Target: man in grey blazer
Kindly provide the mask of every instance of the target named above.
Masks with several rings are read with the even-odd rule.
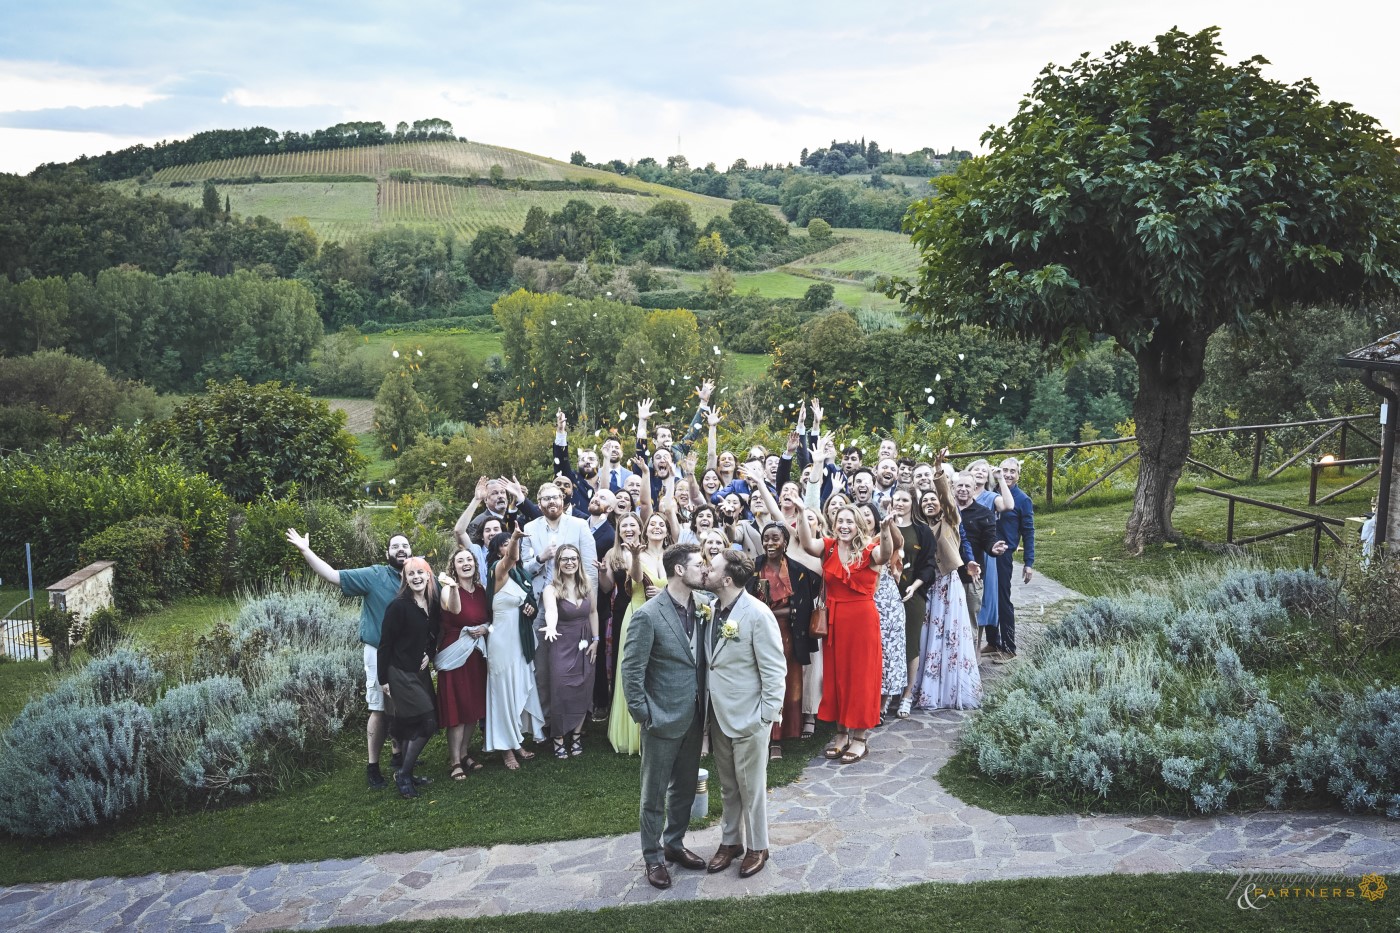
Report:
[[[696,791],[705,709],[708,634],[705,628],[705,610],[697,611],[695,591],[704,585],[704,566],[696,543],[667,547],[662,559],[667,581],[661,592],[638,608],[630,619],[619,675],[629,714],[641,727],[641,784],[640,835],[648,883],[663,890],[672,886],[667,861],[693,869],[705,868],[706,862],[683,844]]]
[[[569,505],[560,488],[553,483],[547,482],[538,489],[538,501],[542,514],[523,526],[525,537],[521,542],[521,564],[530,576],[535,597],[539,598],[553,577],[554,559],[559,547],[572,544],[580,550],[582,568],[589,579],[591,593],[597,586],[596,547],[592,531],[587,521],[568,514]],[[537,650],[535,657],[535,678],[544,716],[548,721],[551,706],[550,691],[549,651]],[[540,648],[543,617],[536,624],[536,648]]]
[[[769,857],[766,807],[768,746],[772,725],[781,719],[787,665],[776,618],[768,607],[744,589],[755,572],[752,556],[729,548],[713,558],[705,583],[718,597],[710,628],[709,731],[714,762],[722,793],[721,845],[706,867],[711,874],[723,871],[742,854],[739,876],[746,879],[762,870]]]

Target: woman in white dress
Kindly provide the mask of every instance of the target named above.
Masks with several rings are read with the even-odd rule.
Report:
[[[920,493],[917,507],[935,536],[936,578],[927,596],[926,618],[922,633],[919,665],[906,692],[906,702],[920,709],[967,709],[980,707],[982,689],[976,646],[976,634],[969,617],[965,593],[956,572],[963,562],[960,550],[959,515],[942,462],[947,453],[946,447],[935,461],[935,491]]]
[[[497,534],[489,543],[487,553],[489,569],[488,584],[491,593],[492,623],[488,644],[487,714],[484,741],[485,752],[500,751],[507,770],[517,770],[520,760],[528,760],[536,756],[522,747],[527,732],[537,742],[543,741],[544,716],[538,695],[533,666],[534,643],[533,622],[537,611],[528,577],[519,562],[519,541],[524,535],[518,526],[513,532]]]

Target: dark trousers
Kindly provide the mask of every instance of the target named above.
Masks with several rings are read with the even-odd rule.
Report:
[[[1015,639],[1015,611],[1011,601],[1011,591],[1013,568],[1013,553],[1009,550],[996,558],[998,570],[998,630],[996,643],[1002,651],[1013,653],[1017,651]]]
[[[643,727],[641,733],[641,785],[640,836],[645,863],[650,866],[663,862],[663,848],[682,849],[696,792],[703,728],[698,709],[691,725],[681,737],[672,739],[653,736]]]

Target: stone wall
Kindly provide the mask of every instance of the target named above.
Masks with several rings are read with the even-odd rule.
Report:
[[[114,601],[114,561],[98,561],[48,587],[49,605],[54,608],[62,609],[75,613],[80,624],[85,624],[94,612],[112,606]]]

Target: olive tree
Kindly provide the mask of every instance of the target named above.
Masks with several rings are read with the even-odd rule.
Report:
[[[896,282],[890,290],[934,328],[969,323],[1070,352],[1087,346],[1094,335],[1109,335],[1136,359],[1139,386],[1134,408],[1142,464],[1125,542],[1132,551],[1180,537],[1171,524],[1175,488],[1189,452],[1193,396],[1203,380],[1207,337],[1222,327],[1242,327],[1251,315],[1284,315],[1293,304],[1314,299],[1347,300],[1400,287],[1400,172],[1394,139],[1371,118],[1344,104],[1323,101],[1311,80],[1285,84],[1262,77],[1263,57],[1225,63],[1215,27],[1190,35],[1174,29],[1146,46],[1119,43],[1101,57],[1083,56],[1069,66],[1046,66],[1010,122],[983,135],[988,153],[937,179],[935,195],[911,206],[904,223],[921,255],[916,280]]]

